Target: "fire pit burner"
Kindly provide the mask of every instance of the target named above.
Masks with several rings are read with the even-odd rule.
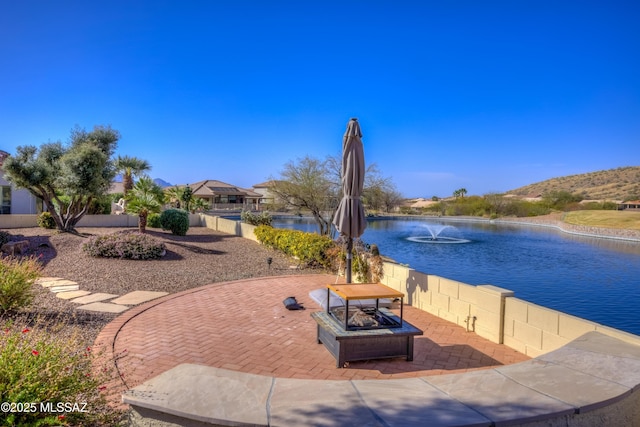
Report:
[[[361,308],[355,307],[349,307],[347,324],[348,329],[355,330],[371,329],[400,327],[401,324],[374,307],[365,307]],[[345,317],[346,307],[340,307],[331,309],[330,313],[335,320],[341,325],[345,325]]]

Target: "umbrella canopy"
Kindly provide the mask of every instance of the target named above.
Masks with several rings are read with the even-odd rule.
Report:
[[[342,179],[343,195],[334,217],[333,222],[340,234],[348,238],[347,255],[347,268],[346,275],[347,283],[351,283],[351,255],[353,239],[362,236],[366,227],[366,221],[363,205],[360,198],[363,190],[365,169],[364,160],[364,151],[362,141],[362,134],[357,118],[352,118],[349,122],[343,138],[342,167]]]

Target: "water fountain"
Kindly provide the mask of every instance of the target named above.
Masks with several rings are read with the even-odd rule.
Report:
[[[441,236],[442,232],[447,229],[451,229],[456,230],[454,226],[449,225],[437,224],[423,224],[423,227],[427,229],[430,235],[426,236],[413,236],[407,237],[407,240],[419,243],[436,243],[441,244],[446,243],[450,244],[455,243],[467,243],[471,240],[456,237],[446,236]]]

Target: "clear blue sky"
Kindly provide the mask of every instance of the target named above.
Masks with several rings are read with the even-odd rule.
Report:
[[[375,163],[406,197],[448,196],[464,186],[470,195],[500,192],[554,177],[640,164],[640,2],[634,1],[275,1],[79,1],[25,0],[0,3],[0,148],[13,154],[17,145],[38,145],[49,140],[66,140],[75,124],[90,130],[96,124],[110,125],[122,133],[117,153],[143,158],[153,165],[150,175],[178,185],[213,178],[247,188],[278,175],[285,163],[308,155],[319,158],[340,153],[342,137],[349,117],[360,118],[367,163]]]

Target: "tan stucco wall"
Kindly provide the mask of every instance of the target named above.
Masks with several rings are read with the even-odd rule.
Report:
[[[640,346],[640,337],[538,305],[516,298],[513,291],[490,285],[481,285],[475,286],[433,275],[429,275],[399,264],[385,262],[382,283],[404,293],[406,303],[463,327],[493,342],[504,344],[518,351],[533,357],[558,349],[570,341],[589,331],[597,331]]]
[[[138,217],[131,215],[86,215],[79,221],[78,226],[83,227],[137,227],[138,223]],[[37,227],[37,215],[0,215],[0,228],[22,228]],[[189,219],[190,227],[197,227],[203,225],[202,218],[200,214],[190,214]]]

